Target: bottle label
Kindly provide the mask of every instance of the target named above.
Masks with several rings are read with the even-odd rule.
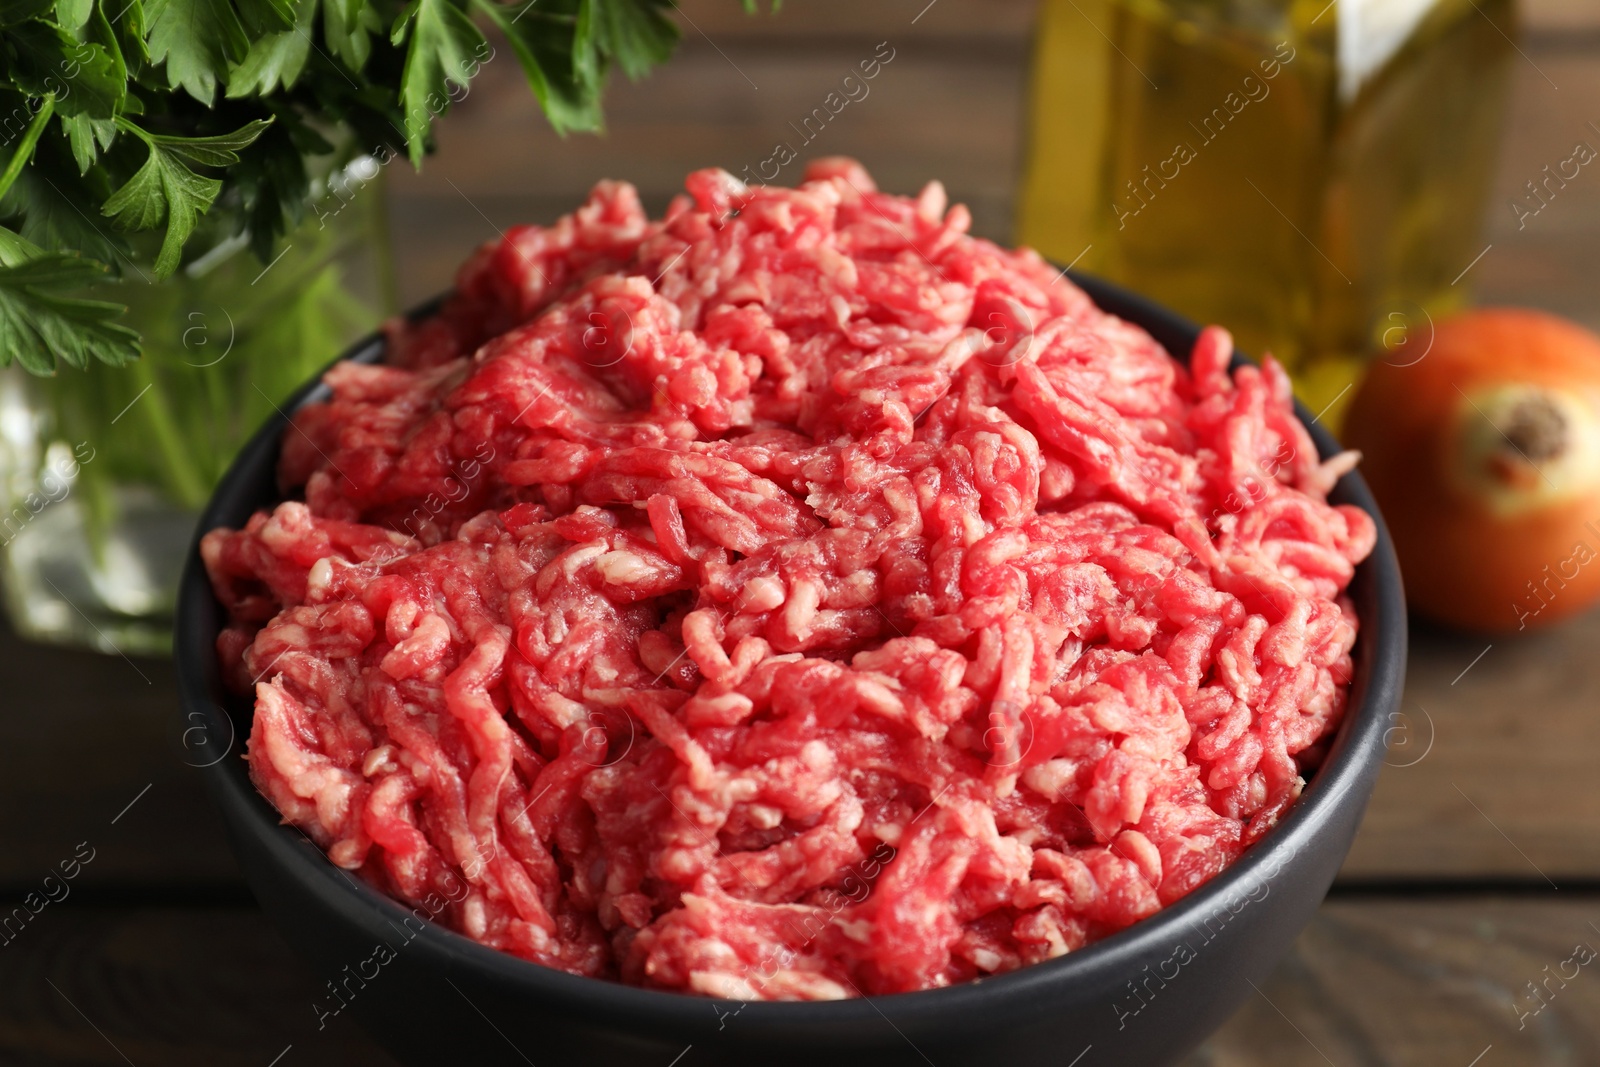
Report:
[[[1438,0],[1337,0],[1335,13],[1338,20],[1338,62],[1341,99],[1347,103],[1355,98],[1364,84],[1380,71],[1389,60],[1398,52]]]

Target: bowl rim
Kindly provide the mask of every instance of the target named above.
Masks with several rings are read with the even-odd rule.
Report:
[[[1319,830],[1352,800],[1364,807],[1403,681],[1407,651],[1406,611],[1396,554],[1375,500],[1357,471],[1341,477],[1330,497],[1359,507],[1373,518],[1378,539],[1351,582],[1370,582],[1374,617],[1360,619],[1347,710],[1319,766],[1288,813],[1230,865],[1199,887],[1149,917],[1063,956],[984,978],[935,989],[826,1001],[741,1001],[641,987],[559,971],[479,943],[436,922],[427,922],[406,941],[442,961],[447,973],[471,972],[579,1018],[594,1020],[621,1012],[642,1024],[678,1030],[704,1023],[706,1005],[739,1005],[743,1025],[851,1025],[891,1011],[898,1019],[923,1020],[969,1011],[1002,1012],[1080,982],[1122,973],[1122,965],[1165,951],[1246,887],[1269,883],[1301,851],[1315,851]],[[326,394],[325,368],[291,395],[243,447],[201,513],[180,587],[173,647],[182,709],[189,730],[229,739],[223,756],[200,766],[227,821],[241,818],[293,878],[330,908],[362,926],[395,925],[414,914],[394,899],[336,867],[301,831],[287,824],[250,781],[244,760],[231,752],[239,731],[225,705],[245,702],[222,691],[214,645],[221,614],[198,554],[199,539],[240,503],[239,480],[268,453],[274,465],[291,413]],[[1170,339],[1194,338],[1199,326],[1154,302],[1095,276],[1063,271],[1101,309],[1145,330],[1185,367],[1190,353],[1176,354]],[[382,327],[330,362],[375,362],[387,348]],[[1324,459],[1341,449],[1333,436],[1296,401],[1293,408]],[[426,318],[448,298],[448,293],[415,307],[405,319]],[[1229,371],[1249,362],[1235,350]]]

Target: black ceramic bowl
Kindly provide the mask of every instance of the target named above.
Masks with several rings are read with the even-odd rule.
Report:
[[[1288,816],[1229,869],[1181,901],[1124,931],[1059,959],[989,979],[939,990],[839,1002],[742,1004],[629,987],[550,970],[485,947],[428,922],[336,868],[255,791],[240,756],[252,712],[222,688],[213,642],[224,619],[194,552],[180,592],[175,648],[185,718],[186,757],[205,770],[241,865],[259,901],[329,989],[307,1011],[352,1013],[405,1064],[508,1064],[676,1067],[967,1065],[1082,1067],[1167,1064],[1179,1058],[1224,1022],[1276,964],[1317,908],[1348,850],[1380,767],[1385,729],[1399,700],[1406,652],[1405,613],[1400,578],[1390,540],[1363,480],[1353,473],[1341,480],[1332,499],[1364,508],[1378,523],[1377,550],[1357,569],[1351,592],[1361,622],[1349,710],[1322,765]],[[264,425],[219,486],[198,528],[236,527],[278,499],[274,471],[287,415]],[[1188,354],[1198,333],[1194,324],[1107,283],[1074,278],[1102,308],[1142,326],[1174,354]],[[382,340],[374,337],[356,346],[346,357],[370,362],[382,356]],[[310,383],[286,405],[287,411],[327,395],[320,383]],[[1314,425],[1310,429],[1324,457],[1338,449],[1330,434]]]

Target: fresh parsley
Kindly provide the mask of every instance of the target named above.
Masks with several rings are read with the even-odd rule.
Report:
[[[460,98],[492,51],[485,30],[504,36],[550,122],[561,132],[600,129],[599,97],[609,68],[636,79],[670,55],[678,35],[666,0],[74,0],[0,0],[0,367],[15,362],[37,375],[98,361],[116,366],[139,355],[139,335],[118,322],[122,307],[78,295],[106,277],[133,270],[163,278],[230,235],[245,234],[262,261],[271,259],[274,243],[306,214],[314,162],[347,135],[362,147],[401,146],[415,165],[431,150],[432,123]],[[159,235],[159,252],[139,264],[133,234]]]

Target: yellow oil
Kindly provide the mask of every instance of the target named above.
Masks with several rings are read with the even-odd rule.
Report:
[[[1342,398],[1374,351],[1419,340],[1431,320],[1465,302],[1469,282],[1457,279],[1484,247],[1479,232],[1499,139],[1515,23],[1510,0],[1042,0],[1031,88],[1028,153],[1019,200],[1018,239],[1057,261],[1108,276],[1199,320],[1228,326],[1243,351],[1274,354],[1291,369],[1300,396],[1314,412]],[[1402,7],[1410,16],[1384,29]],[[1356,20],[1382,4],[1399,5]]]

